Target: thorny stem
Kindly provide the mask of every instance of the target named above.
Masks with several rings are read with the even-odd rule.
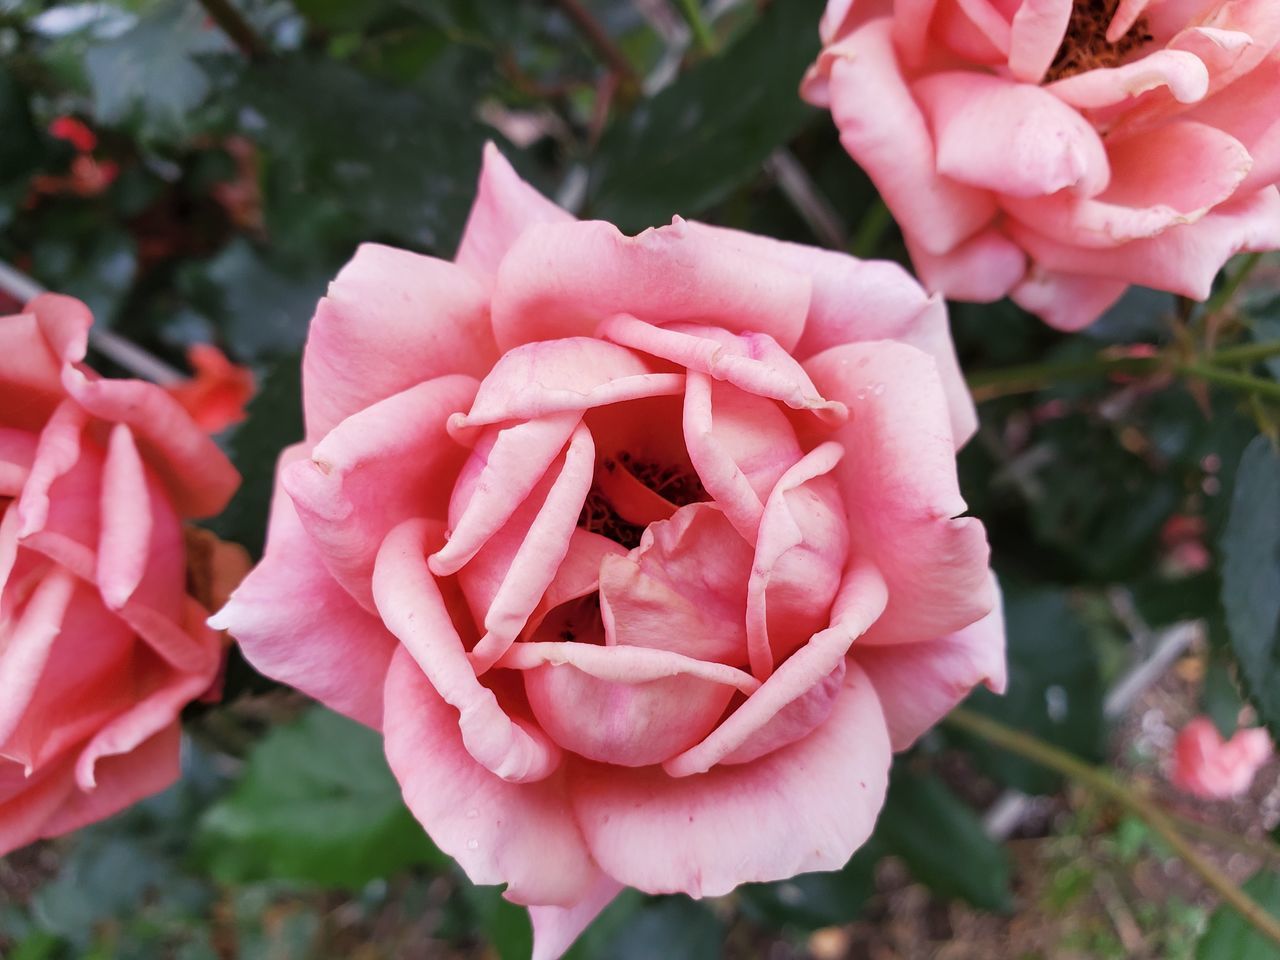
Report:
[[[675,0],[676,6],[690,28],[695,42],[700,51],[709,55],[714,55],[717,49],[717,40],[703,16],[697,0]]]
[[[211,20],[227,35],[246,58],[252,61],[261,59],[266,53],[267,49],[252,27],[230,0],[199,0]]]
[[[1180,832],[1174,820],[1150,799],[1125,784],[1107,771],[1090,765],[1043,741],[964,708],[956,708],[947,717],[948,724],[1068,777],[1104,797],[1118,804],[1143,821],[1155,833],[1230,906],[1262,934],[1280,946],[1280,921],[1240,888],[1211,861],[1199,852]]]
[[[1022,365],[977,371],[969,375],[968,382],[978,402],[1004,396],[1032,392],[1052,384],[1087,380],[1114,373],[1138,376],[1168,371],[1225,385],[1253,394],[1280,399],[1280,383],[1227,369],[1223,366],[1253,363],[1280,354],[1280,340],[1223,348],[1193,362],[1185,362],[1165,352],[1145,357],[1118,352],[1103,352],[1094,357],[1076,361]]]

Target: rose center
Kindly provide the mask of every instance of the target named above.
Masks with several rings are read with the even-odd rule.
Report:
[[[1145,17],[1140,18],[1114,45],[1106,40],[1106,32],[1121,0],[1078,0],[1074,4],[1064,39],[1045,78],[1046,83],[1058,80],[1098,68],[1114,67],[1124,62],[1128,55],[1153,39]]]
[[[655,515],[655,502],[659,513],[669,514],[679,507],[710,499],[696,474],[688,469],[635,458],[624,449],[615,455],[602,458],[597,466],[597,477],[586,498],[578,522],[579,527],[606,537],[629,549],[637,547],[648,523],[665,517]],[[627,495],[627,487],[636,483],[655,496],[646,500]]]

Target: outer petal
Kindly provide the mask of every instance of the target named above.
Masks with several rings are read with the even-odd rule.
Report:
[[[626,770],[578,762],[570,768],[570,799],[593,856],[606,873],[623,883],[651,893],[683,892],[695,897],[722,895],[743,882],[772,881],[808,871],[838,869],[869,835],[884,798],[890,754],[887,730],[873,687],[859,668],[850,666],[843,691],[827,721],[806,738],[750,764],[717,768],[700,776],[675,779],[654,768]],[[815,789],[814,771],[822,771],[821,789]]]
[[[624,312],[655,324],[695,320],[736,332],[767,333],[789,350],[801,335],[810,294],[809,278],[708,239],[678,218],[670,225],[627,238],[609,223],[595,222],[533,226],[520,237],[502,264],[493,298],[493,322],[499,345],[504,349],[533,341],[592,335],[601,319]]]
[[[553,204],[521,179],[495,145],[491,141],[485,145],[481,172],[476,196],[455,259],[457,265],[490,283],[495,279],[502,260],[521,234],[529,227],[541,223],[573,222],[572,215]]]
[[[1252,159],[1240,141],[1214,127],[1197,122],[1173,121],[1155,130],[1118,141],[1113,137],[1109,146],[1113,175],[1110,187],[1095,197],[1075,197],[1064,193],[1033,199],[1006,198],[1003,207],[1032,229],[1068,243],[1089,247],[1111,247],[1133,240],[1152,237],[1173,226],[1195,222],[1235,193],[1252,168]]]
[[[934,143],[924,117],[907,86],[892,47],[889,19],[869,22],[822,56],[829,59],[831,110],[845,149],[869,174],[907,235],[929,251],[942,254],[987,224],[996,211],[992,194],[954,181],[936,172]],[[876,90],[876,96],[867,96],[867,90]]]
[[[26,313],[0,318],[0,426],[33,431],[40,429],[64,396],[59,375],[61,359],[42,334],[40,326],[34,314]]]
[[[1022,308],[1041,317],[1049,325],[1061,330],[1073,332],[1089,326],[1117,301],[1129,287],[1125,281],[1079,275],[1057,273],[1033,267],[1026,279],[1011,292],[1010,296]]]
[[[277,487],[273,500],[270,533],[264,557],[233,594],[227,605],[208,622],[216,629],[227,631],[237,639],[247,659],[262,673],[291,685],[342,713],[375,728],[381,724],[383,683],[396,641],[377,617],[371,615],[331,577],[319,552],[303,528],[287,493]],[[281,456],[281,467],[306,455],[303,445],[288,448]]]
[[[464,269],[440,260],[376,244],[363,244],[329,287],[328,295],[319,303],[311,325],[303,362],[303,392],[308,437],[315,441],[353,413],[423,381],[454,372],[481,377],[499,357],[489,323],[487,293],[482,284]]]
[[[955,519],[966,509],[958,490],[954,453],[945,400],[935,367],[927,356],[902,344],[883,342],[836,347],[807,361],[806,367],[819,388],[845,400],[852,410],[849,422],[835,433],[847,452],[836,471],[849,512],[850,544],[855,556],[866,555],[882,573],[888,585],[888,604],[884,615],[870,628],[861,642],[890,643],[927,640],[959,630],[988,613],[996,601],[987,572],[988,549],[982,524],[974,518]]]
[[[1042,268],[1056,273],[1090,275],[1158,288],[1201,300],[1210,296],[1213,280],[1221,266],[1237,252],[1280,248],[1280,192],[1273,186],[1249,196],[1235,199],[1216,208],[1195,223],[1170,228],[1156,237],[1102,250],[1070,246],[1048,238],[1012,220],[1006,228]]]
[[[943,255],[932,254],[912,243],[907,243],[912,261],[926,287],[957,300],[980,302],[993,302],[1006,296],[1025,274],[1027,265],[1026,254],[997,228],[982,231]],[[964,436],[972,434],[972,428]]]
[[[1248,175],[1238,189],[1242,195],[1280,181],[1280,112],[1259,109],[1258,104],[1280,97],[1280,56],[1273,56],[1250,73],[1183,114],[1184,119],[1211,125],[1234,137],[1246,148],[1254,164]]]
[[[1106,148],[1095,129],[1078,112],[1039,87],[968,71],[932,73],[912,87],[929,122],[936,142],[938,174],[1004,195],[1031,197],[1047,195],[1065,189],[1090,197],[1103,191],[1110,175]],[[927,238],[916,241],[929,250]]]
[[[536,783],[515,784],[501,779],[476,762],[462,743],[455,711],[440,697],[407,650],[400,649],[391,663],[386,685],[385,747],[391,768],[402,785],[407,805],[442,850],[458,861],[473,882],[483,884],[508,883],[506,896],[519,903],[573,907],[589,895],[599,880],[599,872],[588,853],[581,832],[570,814],[560,773]]]
[[[423,517],[444,521],[452,486],[469,451],[452,440],[445,427],[450,416],[467,408],[478,386],[470,376],[448,375],[419,384],[348,417],[314,447],[309,461],[300,460],[281,468],[280,479],[303,525],[335,580],[368,610],[374,610],[371,581],[377,551],[388,532],[405,519]]]
[[[997,693],[1003,693],[1006,683],[1005,636],[1002,608],[998,603],[986,617],[948,637],[923,643],[892,645],[854,645],[852,657],[866,673],[876,690],[885,714],[894,751],[905,750],[963,699],[977,683],[984,683]]]
[[[689,230],[711,234],[743,251],[777,262],[810,277],[813,287],[804,333],[792,354],[801,361],[832,346],[850,342],[887,339],[898,340],[921,349],[935,358],[951,404],[953,428],[958,441],[963,442],[976,430],[976,414],[955,353],[944,302],[928,295],[900,265],[885,261],[865,261],[837,252],[699,223],[689,223]],[[1015,246],[1014,251],[1021,265],[1024,259]]]
[[[577,938],[624,887],[602,873],[585,896],[577,904],[567,907],[530,906],[529,911],[534,937],[531,960],[558,960],[572,945]]]

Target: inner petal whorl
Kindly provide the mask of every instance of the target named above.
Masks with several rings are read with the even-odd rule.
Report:
[[[1139,18],[1127,32],[1114,43],[1107,41],[1107,31],[1120,4],[1120,0],[1076,0],[1063,41],[1043,82],[1049,83],[1094,69],[1115,67],[1126,61],[1131,53],[1153,40],[1146,17]]]

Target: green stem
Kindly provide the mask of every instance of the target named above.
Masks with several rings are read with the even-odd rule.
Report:
[[[1107,771],[1090,765],[1047,743],[965,708],[957,708],[947,717],[948,724],[1066,776],[1118,804],[1143,821],[1229,905],[1265,937],[1280,947],[1280,921],[1240,888],[1211,861],[1201,854],[1180,832],[1172,819],[1150,799],[1127,786]]]
[[[676,7],[688,25],[698,49],[705,54],[712,55],[716,53],[718,44],[714,34],[703,16],[698,0],[675,0]]]
[[[1147,357],[1102,353],[1084,360],[1022,365],[976,371],[968,376],[968,384],[979,402],[1003,396],[1032,392],[1051,385],[1092,379],[1114,373],[1142,376],[1166,370],[1231,387],[1252,394],[1280,399],[1280,384],[1270,380],[1222,368],[1228,366],[1250,364],[1280,354],[1280,340],[1225,348],[1210,354],[1201,361],[1183,362],[1165,353]]]
[[[1234,388],[1244,392],[1276,399],[1280,399],[1280,383],[1270,380],[1209,365],[1205,363],[1182,363],[1173,368],[1182,375]]]
[[[881,241],[892,222],[890,211],[882,199],[878,195],[871,203],[858,226],[857,232],[849,248],[851,255],[863,259],[871,257],[877,250]]]

